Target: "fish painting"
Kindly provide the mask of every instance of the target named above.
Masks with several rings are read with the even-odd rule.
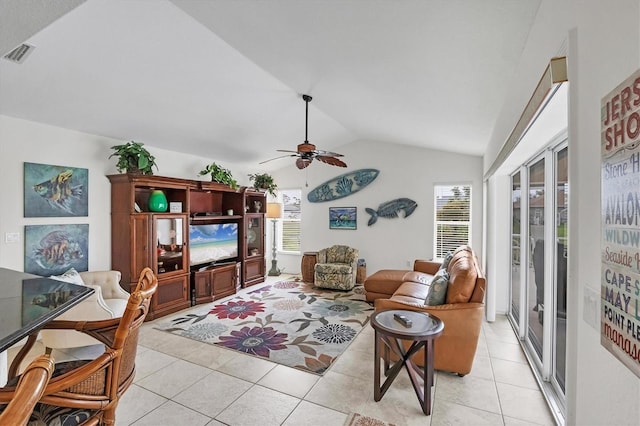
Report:
[[[66,213],[73,214],[72,207],[72,203],[74,199],[80,199],[83,191],[83,185],[72,185],[73,170],[66,170],[46,181],[44,181],[33,186],[33,190],[45,200],[51,207],[60,209]]]
[[[39,243],[39,247],[34,248],[33,257],[36,263],[42,268],[46,270],[65,268],[69,267],[77,261],[84,258],[84,254],[79,242],[74,239],[67,233],[63,231],[52,231],[44,236]]]
[[[399,198],[380,204],[377,210],[373,210],[372,208],[365,208],[365,211],[371,215],[371,217],[368,222],[369,227],[377,222],[378,217],[391,218],[400,217],[399,213],[401,210],[404,214],[404,217],[408,217],[414,212],[417,207],[417,203],[415,201],[408,198]]]

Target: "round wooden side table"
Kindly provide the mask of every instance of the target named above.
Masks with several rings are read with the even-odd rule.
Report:
[[[314,282],[314,268],[317,261],[318,252],[304,252],[303,255],[301,265],[301,271],[303,282],[307,282],[312,283]]]
[[[374,401],[380,401],[404,365],[424,413],[430,416],[431,408],[431,388],[433,384],[433,367],[434,341],[442,332],[445,324],[437,317],[428,313],[404,310],[390,310],[375,313],[371,318],[371,324],[375,331],[374,376]],[[415,364],[412,359],[413,355],[424,346],[424,370]],[[413,323],[408,327],[394,318],[394,314],[404,315]],[[388,377],[380,387],[380,360],[382,356],[384,363],[384,374]],[[401,358],[390,367],[390,356],[389,349]],[[407,340],[413,342],[406,351],[401,340]],[[418,380],[422,378],[422,386]]]

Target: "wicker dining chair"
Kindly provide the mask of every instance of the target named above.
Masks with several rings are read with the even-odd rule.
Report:
[[[48,355],[41,355],[31,362],[22,374],[11,401],[5,406],[0,406],[0,425],[22,426],[26,425],[36,404],[40,399],[45,391],[48,382],[54,370],[54,362],[52,358]]]
[[[119,399],[132,383],[135,373],[135,361],[139,329],[147,314],[151,298],[157,288],[157,278],[149,268],[145,268],[140,275],[136,289],[130,294],[124,314],[121,318],[93,321],[53,321],[43,327],[47,329],[56,329],[75,330],[91,336],[105,345],[105,352],[92,360],[79,360],[57,363],[52,377],[41,400],[34,409],[31,419],[44,424],[51,424],[55,421],[65,425],[114,425],[116,409]],[[11,400],[16,392],[15,384],[19,378],[16,374],[22,359],[37,338],[31,335],[24,348],[19,352],[9,370],[10,381],[6,387],[0,389],[0,403]]]

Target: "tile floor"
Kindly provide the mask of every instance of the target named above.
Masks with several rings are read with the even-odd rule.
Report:
[[[373,329],[368,325],[323,376],[319,376],[232,351],[153,329],[154,322],[144,323],[140,335],[135,381],[120,401],[116,417],[118,426],[133,425],[233,425],[342,426],[350,412],[356,412],[400,425],[552,425],[554,421],[506,317],[499,317],[494,323],[484,323],[472,372],[464,378],[436,371],[431,417],[422,413],[405,371],[401,372],[381,401],[373,401]],[[102,350],[98,347],[89,347],[79,351],[53,352],[56,359],[86,356]],[[268,277],[276,282],[284,277]]]

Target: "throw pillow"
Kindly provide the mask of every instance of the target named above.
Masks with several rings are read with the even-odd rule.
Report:
[[[59,276],[50,276],[49,278],[57,280],[85,286],[86,285],[82,279],[79,273],[73,268],[71,268]]]
[[[452,252],[448,252],[445,256],[443,260],[441,265],[441,269],[447,269],[450,262],[453,256],[453,254]]]
[[[447,271],[441,268],[434,277],[431,283],[431,285],[425,301],[425,305],[432,306],[441,305],[445,303],[448,284],[449,279],[449,275]]]

